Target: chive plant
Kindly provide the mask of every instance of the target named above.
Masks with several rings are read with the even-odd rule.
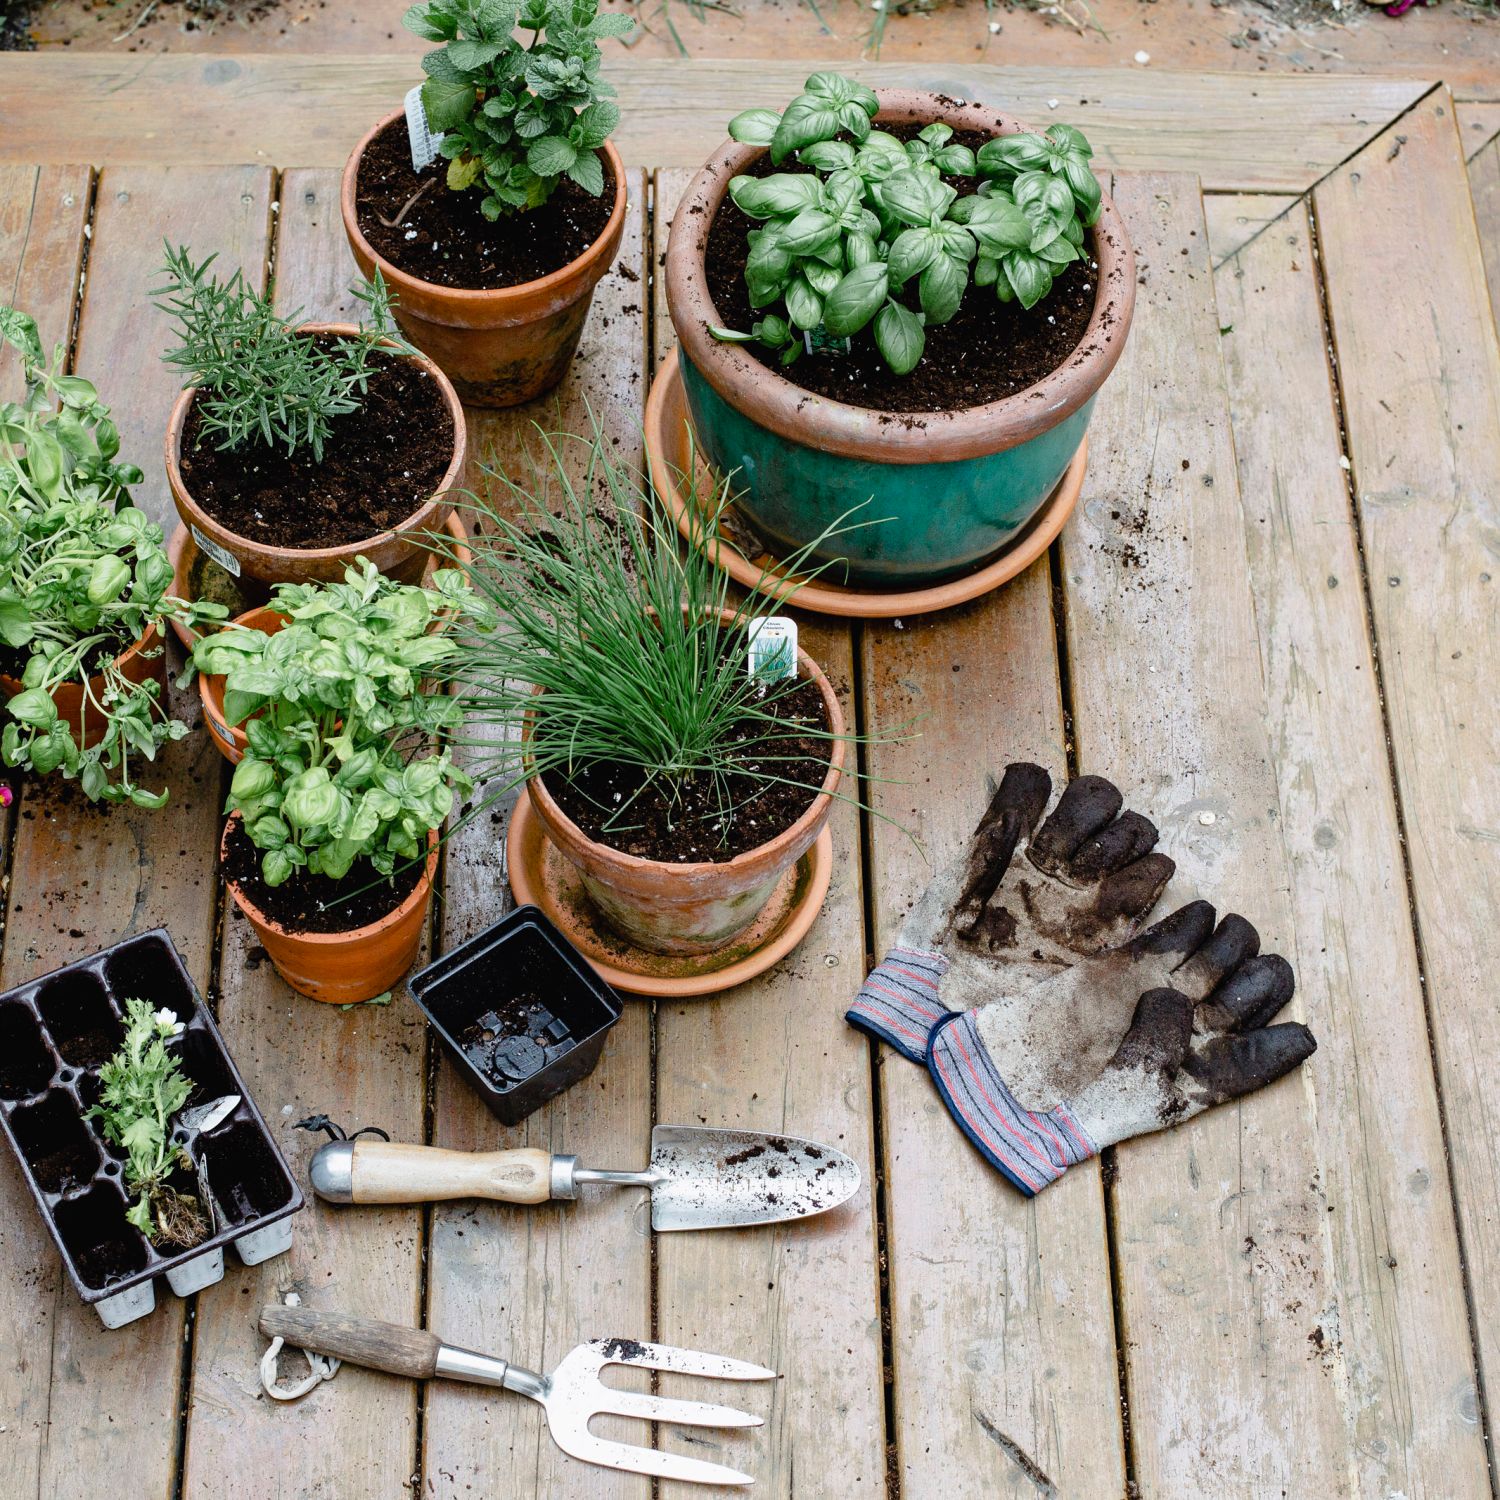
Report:
[[[590,435],[543,434],[537,477],[544,478],[549,503],[494,468],[485,468],[515,520],[488,498],[476,503],[470,581],[477,599],[476,626],[450,669],[463,701],[472,774],[487,787],[485,806],[536,773],[570,777],[586,766],[613,763],[639,772],[638,789],[604,812],[603,829],[620,833],[632,826],[632,806],[649,790],[680,809],[689,786],[709,790],[710,826],[725,842],[742,800],[778,784],[818,791],[823,779],[801,780],[796,741],[834,739],[827,727],[793,717],[789,700],[799,679],[772,681],[749,674],[747,626],[781,607],[765,579],[741,598],[732,597],[728,576],[713,563],[719,517],[732,496],[726,480],[703,505],[684,476],[690,513],[698,518],[686,549],[653,502],[647,481],[615,458],[597,425]],[[809,553],[843,528],[846,517],[786,564],[799,573]],[[533,719],[524,762],[518,727],[529,711]],[[581,444],[582,463],[570,462]]]

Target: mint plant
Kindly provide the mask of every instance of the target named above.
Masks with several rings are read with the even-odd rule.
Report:
[[[238,268],[225,282],[210,274],[215,254],[195,264],[186,246],[164,245],[163,285],[153,291],[157,308],[168,315],[179,342],[163,359],[186,374],[185,386],[196,386],[201,435],[223,449],[240,450],[254,441],[281,447],[290,455],[305,447],[320,461],[335,418],[357,411],[367,390],[377,351],[410,355],[417,353],[395,326],[389,293],[378,268],[373,282],[359,281],[351,290],[369,311],[360,333],[322,342],[299,330],[300,309],[288,317],[275,313],[270,296],[256,291]]]
[[[224,706],[229,723],[245,725],[249,752],[235,769],[225,810],[242,814],[245,831],[262,854],[261,874],[268,886],[280,886],[299,868],[334,881],[343,878],[362,855],[383,875],[425,854],[427,835],[448,817],[455,793],[467,795],[473,784],[446,751],[424,754],[433,738],[461,722],[459,701],[424,680],[441,675],[455,652],[452,629],[471,596],[459,572],[445,569],[435,574],[430,588],[396,584],[361,558],[340,584],[278,584],[270,604],[288,621],[275,635],[233,625],[196,643],[192,664],[201,672],[225,677]]]
[[[489,220],[542,206],[565,177],[596,198],[604,191],[604,170],[597,153],[619,121],[614,88],[601,78],[600,39],[625,36],[635,25],[629,17],[600,12],[598,0],[425,0],[406,11],[403,24],[421,38],[443,44],[422,58],[427,78],[421,96],[430,129],[444,133],[441,151],[448,161],[446,184],[452,190],[481,189],[480,209]],[[518,30],[531,33],[529,44],[512,34]]]
[[[124,1217],[155,1244],[187,1249],[203,1240],[210,1230],[197,1196],[180,1192],[169,1181],[174,1171],[193,1171],[192,1159],[171,1138],[174,1118],[191,1096],[192,1085],[167,1044],[184,1030],[171,1009],[153,1010],[148,1002],[134,998],[126,1001],[126,1037],[119,1051],[99,1069],[100,1101],[86,1112],[85,1118],[99,1120],[105,1140],[125,1150],[124,1189],[133,1199]]]
[[[1103,194],[1088,164],[1092,149],[1080,131],[1065,125],[992,139],[976,151],[955,139],[951,125],[933,121],[907,142],[872,125],[879,103],[873,90],[834,73],[815,73],[784,113],[755,108],[732,119],[729,134],[740,143],[767,146],[773,166],[794,159],[801,171],[733,178],[728,191],[735,205],[765,227],[750,231],[745,277],[751,307],[763,313],[748,332],[715,328],[713,334],[724,341],[758,342],[792,363],[808,341],[843,340],[870,328],[880,355],[893,374],[904,375],[916,366],[925,348],[926,330],[955,316],[971,282],[1030,310],[1047,295],[1060,268],[1083,256],[1084,230],[1096,221]],[[976,178],[975,191],[964,195],[944,178]]]
[[[5,764],[77,779],[87,797],[159,807],[169,795],[138,786],[131,757],[153,760],[162,744],[185,736],[187,727],[166,713],[159,681],[132,682],[115,660],[129,645],[174,620],[191,629],[225,616],[223,605],[186,602],[169,595],[173,572],[159,528],[130,503],[129,489],[143,478],[138,467],[118,462],[119,435],[92,383],[65,371],[65,352],[60,346],[47,364],[33,318],[13,308],[0,306],[0,339],[20,354],[25,390],[23,402],[0,405],[0,642],[26,658],[18,674],[22,690],[9,700],[0,745]],[[59,714],[53,693],[68,682],[79,685],[98,742],[85,749]]]

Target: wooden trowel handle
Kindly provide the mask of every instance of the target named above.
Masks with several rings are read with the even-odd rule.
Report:
[[[415,1203],[465,1198],[480,1198],[516,1204],[538,1204],[551,1198],[552,1156],[544,1150],[528,1148],[478,1153],[367,1139],[354,1142],[350,1159],[347,1201],[359,1204]]]
[[[435,1376],[441,1343],[433,1333],[380,1321],[300,1307],[273,1304],[262,1307],[259,1320],[260,1333],[268,1337],[281,1337],[294,1348],[333,1356],[367,1368],[420,1379]]]

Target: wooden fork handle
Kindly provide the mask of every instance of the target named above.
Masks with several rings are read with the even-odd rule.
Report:
[[[294,1306],[273,1304],[262,1307],[259,1319],[260,1332],[267,1337],[281,1337],[288,1344],[306,1351],[326,1354],[368,1368],[419,1379],[431,1378],[436,1374],[440,1340],[430,1332],[376,1320]]]

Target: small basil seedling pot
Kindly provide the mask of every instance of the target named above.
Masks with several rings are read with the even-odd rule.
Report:
[[[422,970],[410,979],[410,991],[436,1032],[443,1047],[495,1115],[506,1125],[516,1125],[551,1099],[588,1075],[599,1061],[607,1032],[621,1016],[623,1002],[539,909],[525,905]]]

